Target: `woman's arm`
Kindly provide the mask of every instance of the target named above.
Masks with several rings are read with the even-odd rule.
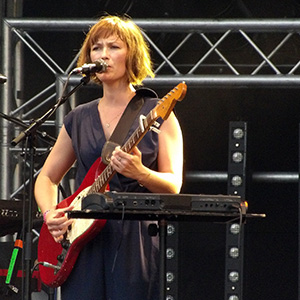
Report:
[[[61,239],[61,236],[65,230],[73,221],[68,220],[64,213],[65,211],[70,209],[69,207],[64,209],[56,209],[57,199],[57,193],[58,185],[63,177],[71,167],[75,160],[75,154],[73,149],[71,140],[64,127],[63,126],[55,144],[52,150],[47,158],[41,171],[37,178],[35,185],[35,198],[38,205],[44,215],[48,228],[54,238],[58,241]]]

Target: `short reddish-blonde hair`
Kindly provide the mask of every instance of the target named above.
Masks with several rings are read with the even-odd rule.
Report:
[[[79,67],[86,63],[91,63],[90,52],[93,45],[97,42],[99,38],[107,37],[113,35],[117,36],[127,45],[128,51],[126,62],[126,66],[128,82],[134,85],[141,85],[143,80],[148,76],[155,77],[152,68],[152,62],[150,56],[150,52],[148,44],[144,38],[142,31],[130,18],[126,17],[121,18],[121,17],[108,15],[101,18],[96,24],[92,26],[87,35],[82,46],[77,64]],[[96,82],[101,84],[100,80],[95,75],[90,77]]]

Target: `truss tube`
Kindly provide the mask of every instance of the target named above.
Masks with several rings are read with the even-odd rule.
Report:
[[[5,114],[9,114],[12,109],[13,89],[13,83],[11,79],[13,78],[12,71],[12,52],[13,54],[12,40],[10,28],[5,21],[3,24],[3,59],[2,57],[3,65],[2,70],[9,80],[4,84],[2,92],[2,98],[0,102],[1,107],[1,111]],[[10,149],[11,134],[10,125],[7,120],[1,119],[1,132],[2,136],[1,143],[1,166],[0,179],[1,189],[0,194],[1,199],[9,199],[10,192],[11,186],[11,176],[12,176],[10,160],[10,154],[9,147]]]
[[[235,75],[239,75],[239,73],[229,62],[216,47],[213,46],[215,45],[207,38],[205,34],[201,33],[200,35],[210,46],[215,48],[214,50],[219,56],[227,65],[233,72]]]
[[[67,107],[67,103],[65,103],[62,105],[57,109],[55,123],[56,121],[56,126],[57,130],[56,132],[57,136],[62,126],[64,118],[68,111]],[[67,76],[58,76],[56,80],[56,94],[58,95],[57,99],[58,98],[61,96],[62,96],[63,88],[67,78]],[[78,78],[78,81],[74,80],[73,81],[73,86],[74,84],[74,83],[79,84],[80,82],[80,78]],[[70,99],[66,100],[69,101],[70,101]]]
[[[298,172],[254,172],[251,177],[253,182],[260,183],[292,183],[299,184],[299,176]],[[185,180],[188,182],[213,182],[217,183],[218,182],[222,182],[226,183],[228,178],[227,172],[217,171],[191,171],[186,173]]]
[[[216,51],[217,46],[227,37],[227,35],[231,33],[230,29],[229,31],[228,29],[222,36],[215,44],[211,45],[211,47],[208,52],[204,55],[202,57],[193,67],[188,73],[189,74],[193,74],[194,70],[196,70],[198,66],[202,64],[202,62],[212,53],[210,52]]]
[[[261,50],[244,31],[240,30],[240,32],[244,37],[252,46],[263,59],[274,71],[277,75],[281,74],[281,73],[276,67]]]
[[[248,88],[252,87],[269,88],[299,88],[300,80],[300,76],[296,75],[257,75],[255,76],[247,75],[193,75],[167,76],[161,75],[154,79],[146,79],[144,82],[145,85],[154,86],[164,86],[169,87],[177,84],[181,81],[185,81],[189,88],[211,87],[212,88]]]
[[[300,19],[294,19],[285,20],[275,19],[252,19],[248,20],[242,19],[221,19],[219,20],[211,19],[149,19],[134,19],[135,23],[147,31],[176,32],[198,31],[213,32],[223,32],[226,30],[234,30],[232,31],[246,30],[249,32],[255,32],[259,31],[266,32],[282,32],[299,31],[300,27]],[[65,32],[84,30],[88,30],[90,26],[97,22],[90,19],[62,19],[58,20],[50,19],[33,19],[29,18],[23,19],[13,19],[9,18],[4,21],[10,26],[30,31],[67,31]]]
[[[270,60],[275,53],[283,46],[292,35],[292,33],[290,33],[286,36],[285,36],[283,40],[278,44],[276,48],[272,49],[274,50],[266,57]],[[266,62],[264,59],[261,64],[251,73],[251,75],[255,75],[266,63]],[[297,68],[293,68],[289,73],[289,74],[293,74],[293,71]]]
[[[170,75],[157,75],[156,78],[148,78],[143,81],[144,85],[151,87],[168,87],[177,85],[180,81],[185,81],[189,88],[198,88],[202,87],[211,88],[248,88],[252,87],[271,88],[299,88],[300,84],[300,76],[296,75],[258,75],[254,76],[248,75]],[[81,78],[75,77],[70,79],[69,83],[72,85],[78,84]],[[61,78],[65,81],[68,75],[62,75]]]

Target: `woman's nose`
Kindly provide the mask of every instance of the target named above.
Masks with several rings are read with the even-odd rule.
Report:
[[[104,59],[108,58],[109,55],[107,47],[103,47],[101,55],[101,58]]]

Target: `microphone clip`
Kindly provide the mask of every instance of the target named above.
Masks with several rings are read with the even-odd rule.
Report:
[[[89,75],[95,73],[102,73],[106,71],[107,67],[107,65],[105,61],[101,59],[91,63],[86,63],[80,67],[78,67],[72,70],[71,74],[77,74],[81,73],[82,74]]]

